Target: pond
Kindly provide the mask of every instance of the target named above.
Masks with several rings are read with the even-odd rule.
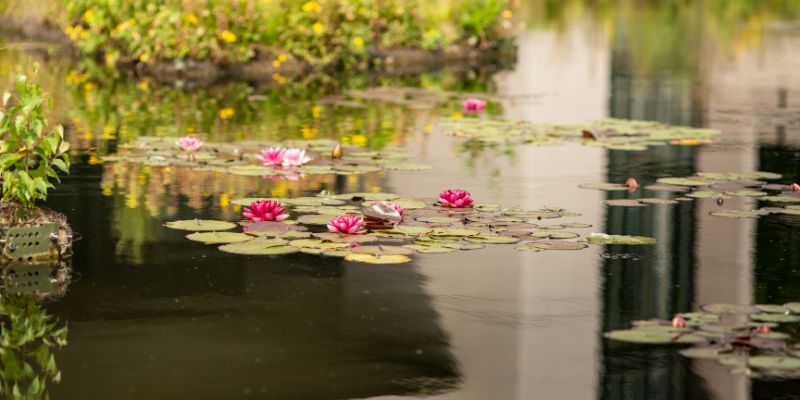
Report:
[[[110,72],[50,46],[8,37],[0,48],[0,71],[9,78],[29,57],[43,64],[38,78],[54,98],[54,119],[66,126],[74,157],[73,169],[48,199],[47,206],[64,213],[81,239],[74,244],[71,281],[61,297],[46,304],[47,312],[68,325],[68,345],[55,351],[62,382],[48,386],[53,399],[232,398],[325,399],[431,397],[445,399],[683,399],[789,398],[800,390],[798,380],[752,379],[713,362],[682,357],[674,346],[633,346],[605,339],[603,334],[643,319],[667,319],[709,303],[778,304],[800,300],[800,216],[777,214],[753,218],[722,218],[709,214],[715,210],[759,208],[756,198],[726,199],[724,205],[709,199],[643,207],[607,206],[619,193],[578,188],[583,182],[624,182],[632,176],[644,187],[661,178],[716,172],[767,171],[782,174],[781,183],[800,182],[800,30],[795,13],[780,9],[729,20],[718,10],[591,10],[572,3],[543,17],[534,10],[521,11],[528,26],[517,38],[517,60],[496,66],[458,66],[414,75],[364,74],[291,80],[276,75],[270,83],[225,82],[197,87],[191,82],[162,83],[127,72]],[[477,201],[535,210],[553,206],[582,214],[574,220],[593,225],[589,232],[655,237],[657,244],[646,246],[594,246],[581,251],[522,252],[503,245],[447,254],[415,254],[409,264],[372,265],[302,254],[274,257],[240,256],[185,239],[186,232],[165,229],[164,222],[194,218],[237,220],[243,210],[231,201],[242,197],[300,197],[319,193],[388,192],[408,197],[433,198],[446,188],[466,188]],[[433,167],[426,171],[385,170],[351,175],[308,175],[298,179],[268,179],[106,160],[141,136],[175,136],[198,133],[209,142],[332,138],[347,146],[408,152],[410,161]],[[642,151],[617,150],[571,142],[550,146],[481,143],[443,134],[442,118],[461,117],[461,96],[489,99],[488,114],[512,120],[571,124],[611,117],[717,129],[723,133],[713,142],[650,146]],[[343,96],[376,87],[425,89],[459,93],[444,101],[390,94],[359,101]]]

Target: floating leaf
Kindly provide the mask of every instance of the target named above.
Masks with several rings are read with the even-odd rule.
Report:
[[[494,235],[483,233],[478,234],[480,235],[466,237],[465,239],[471,242],[481,243],[500,244],[509,244],[516,243],[520,241],[520,239],[515,237]]]
[[[706,342],[706,339],[700,336],[692,334],[678,334],[667,332],[639,330],[623,330],[611,331],[605,335],[608,339],[633,343],[648,344],[667,344],[674,343],[678,344],[691,343],[701,343]]]
[[[417,244],[412,244],[408,245],[401,246],[407,249],[415,250],[420,253],[428,253],[432,254],[443,253],[450,253],[456,250],[452,248],[448,248],[440,246],[432,246]]]
[[[759,200],[769,201],[774,202],[800,202],[800,196],[791,196],[781,195],[779,196],[768,196],[760,197]]]
[[[200,242],[207,244],[219,244],[243,242],[253,240],[253,236],[244,233],[224,232],[215,232],[203,232],[193,233],[186,236],[187,239]]]
[[[678,202],[674,200],[670,199],[650,198],[641,198],[640,197],[639,202],[646,204],[659,205],[667,205],[678,204]]]
[[[708,185],[713,182],[698,178],[662,178],[657,180],[657,182],[664,184],[679,186],[704,186]]]
[[[278,236],[291,231],[301,231],[306,229],[305,227],[297,225],[288,224],[287,221],[278,222],[274,221],[262,221],[258,222],[250,223],[244,227],[244,232],[252,235],[261,236]]]
[[[502,206],[497,204],[481,203],[477,203],[474,205],[474,209],[483,212],[495,212],[499,211],[502,207]]]
[[[750,358],[748,363],[750,367],[761,369],[793,370],[800,369],[800,358],[796,358],[783,356],[756,356]]]
[[[223,231],[232,229],[236,227],[236,224],[227,221],[194,219],[192,220],[185,220],[173,221],[165,223],[164,226],[171,229],[200,232],[201,231]]]
[[[579,237],[580,235],[576,233],[567,231],[561,231],[553,230],[551,231],[545,230],[543,231],[530,232],[530,236],[537,238],[563,239],[569,239]]]
[[[438,224],[450,224],[454,223],[461,222],[462,218],[448,217],[429,216],[420,217],[416,218],[417,221]]]
[[[717,359],[730,352],[731,352],[731,347],[693,347],[691,348],[680,350],[680,354],[687,358],[702,359]]]
[[[590,233],[587,238],[590,244],[617,245],[647,245],[657,243],[655,238],[640,236],[616,235],[610,235],[602,233]]]
[[[245,255],[282,255],[296,253],[300,251],[298,248],[284,245],[269,245],[266,243],[261,243],[254,241],[249,241],[251,242],[238,243],[224,245],[219,247],[221,251],[229,253]]]
[[[768,215],[770,211],[758,210],[718,210],[710,213],[710,215],[721,217],[730,218],[757,218],[761,216]]]
[[[800,302],[793,302],[785,304],[784,303],[784,307],[794,314],[800,314]]]
[[[302,224],[313,225],[327,225],[332,218],[332,216],[328,215],[303,215],[298,217],[297,221]]]
[[[234,175],[251,176],[267,176],[276,174],[276,170],[272,168],[265,167],[252,165],[246,165],[242,166],[233,166],[228,168],[227,172]]]
[[[676,192],[686,192],[692,189],[686,186],[669,185],[663,184],[655,184],[653,185],[648,185],[643,189],[653,191]]]
[[[800,322],[800,316],[796,315],[775,314],[765,313],[758,314],[751,316],[752,320],[757,321],[771,322],[782,323],[789,323]]]
[[[703,305],[702,309],[707,312],[715,314],[726,314],[739,315],[756,314],[760,312],[760,310],[754,306],[744,305],[731,304],[719,303]]]
[[[520,246],[519,246],[514,249],[521,250],[535,251],[540,250],[579,250],[588,247],[586,244],[577,242],[565,241],[549,241],[545,240],[543,241],[533,242]]]
[[[289,242],[289,245],[294,247],[301,248],[331,249],[342,248],[350,247],[349,243],[325,242],[320,240],[312,239],[300,239]]]
[[[614,199],[612,200],[606,200],[606,204],[610,206],[635,207],[645,207],[646,205],[641,203],[636,199]]]
[[[725,194],[727,195],[741,197],[757,197],[766,196],[769,194],[768,193],[760,191],[741,190],[739,191],[726,191]]]
[[[757,304],[757,305],[753,306],[760,310],[767,313],[774,313],[783,314],[787,312],[787,310],[784,306],[780,305],[772,305]]]
[[[433,231],[433,228],[417,226],[400,225],[395,227],[388,232],[395,232],[410,236],[416,236],[429,233]]]
[[[373,235],[368,234],[350,235],[343,234],[330,232],[321,232],[319,233],[313,233],[313,236],[323,240],[340,243],[359,243],[372,242],[378,239]]]
[[[345,261],[358,262],[372,264],[397,264],[404,263],[410,261],[410,258],[404,255],[388,254],[377,255],[369,254],[360,254],[356,253],[345,256]]]
[[[695,198],[721,198],[726,199],[730,197],[720,192],[710,191],[696,191],[691,193],[686,194],[685,196]]]
[[[377,254],[398,255],[409,255],[414,253],[414,250],[400,246],[360,246],[349,250],[353,253],[368,254],[379,255]]]
[[[385,169],[392,170],[417,171],[428,170],[432,169],[432,166],[420,164],[408,163],[387,163],[382,165]]]
[[[287,205],[296,206],[337,206],[346,204],[341,200],[333,198],[315,197],[298,197],[300,198],[287,199],[283,199],[282,202]]]

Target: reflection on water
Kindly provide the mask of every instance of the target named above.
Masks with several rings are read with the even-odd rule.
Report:
[[[633,175],[643,186],[663,176],[683,176],[699,171],[770,171],[784,173],[786,182],[800,180],[800,58],[800,31],[786,20],[798,17],[798,3],[789,1],[625,2],[579,1],[531,2],[521,13],[531,29],[520,34],[517,62],[512,70],[445,71],[406,77],[352,76],[337,80],[284,81],[257,88],[242,82],[194,89],[189,82],[168,88],[145,78],[101,70],[89,62],[75,63],[39,46],[12,46],[0,52],[0,71],[5,77],[30,54],[49,66],[40,75],[55,96],[55,118],[67,123],[77,165],[48,203],[67,214],[74,228],[86,238],[74,251],[79,276],[64,297],[46,307],[70,326],[70,345],[56,352],[65,380],[50,388],[55,399],[136,398],[354,398],[432,394],[453,399],[515,398],[740,399],[796,394],[795,382],[752,382],[709,363],[684,359],[671,348],[639,348],[604,341],[601,332],[629,325],[632,320],[667,316],[713,302],[776,303],[800,299],[800,222],[792,216],[770,216],[756,220],[722,220],[707,214],[718,207],[712,200],[640,208],[606,207],[603,201],[619,194],[578,190],[578,182],[622,181]],[[184,239],[179,232],[162,230],[163,221],[196,217],[234,219],[241,211],[229,201],[243,196],[298,196],[319,192],[384,191],[429,198],[445,186],[465,187],[481,200],[530,208],[557,206],[581,212],[593,231],[658,237],[656,246],[594,248],[585,252],[521,254],[502,247],[461,254],[416,256],[414,264],[382,268],[300,255],[278,258],[251,258],[229,255]],[[721,129],[721,142],[705,146],[658,146],[642,152],[611,151],[572,144],[556,147],[478,145],[443,136],[431,129],[438,117],[460,111],[458,103],[426,108],[372,101],[365,109],[328,101],[339,89],[397,85],[494,93],[494,110],[507,118],[557,122],[582,122],[604,117],[633,118]],[[211,140],[338,138],[344,144],[373,148],[406,147],[420,162],[434,166],[433,173],[393,171],[351,176],[308,176],[299,181],[272,180],[124,163],[103,163],[100,158],[141,135],[171,136],[195,132]],[[725,206],[758,207],[754,200],[742,200]]]

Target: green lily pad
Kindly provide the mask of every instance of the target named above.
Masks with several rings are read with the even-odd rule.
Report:
[[[287,205],[296,206],[337,206],[346,204],[341,200],[332,198],[316,197],[298,197],[300,198],[283,199],[283,203]]]
[[[378,239],[373,235],[369,234],[347,235],[338,233],[328,232],[320,232],[318,233],[313,233],[312,235],[317,238],[328,241],[340,243],[359,243],[372,242]]]
[[[459,250],[476,250],[481,249],[486,247],[482,244],[476,243],[451,242],[450,242],[441,243],[441,247],[454,249]]]
[[[343,258],[354,253],[348,249],[320,249],[322,250],[320,254],[324,256],[337,257]]]
[[[800,314],[800,302],[790,302],[792,303],[788,303],[784,304],[784,307],[794,314]]]
[[[631,207],[643,207],[647,206],[636,199],[613,199],[608,201],[607,199],[606,204],[610,206]]]
[[[680,351],[680,354],[687,358],[702,359],[717,359],[731,352],[731,347],[691,347]]]
[[[727,191],[724,193],[731,196],[744,197],[759,197],[766,196],[769,194],[768,193],[760,191],[745,190],[741,190],[739,191]]]
[[[761,200],[775,202],[800,202],[800,196],[789,196],[781,195],[779,196],[765,196],[758,199]]]
[[[770,313],[784,314],[788,311],[787,310],[784,306],[780,305],[770,305],[759,304],[755,305],[755,307],[763,312]]]
[[[283,255],[296,253],[300,251],[298,248],[284,245],[271,245],[264,243],[253,241],[248,242],[228,244],[219,247],[219,250],[229,253],[245,255]]]
[[[411,244],[402,246],[403,248],[414,250],[420,253],[438,254],[441,253],[450,253],[455,251],[455,249],[438,246],[432,246],[417,244]]]
[[[354,253],[346,256],[345,261],[366,263],[369,264],[398,264],[407,262],[411,260],[408,256],[397,254],[383,254],[379,255]]]
[[[454,223],[461,222],[462,218],[449,217],[429,216],[420,217],[416,218],[417,221],[429,223],[440,224],[450,224]]]
[[[311,237],[311,232],[299,231],[287,231],[285,232],[280,234],[276,236],[278,238],[290,240],[299,239],[306,239]]]
[[[703,343],[707,340],[700,336],[692,334],[677,334],[668,332],[656,331],[646,331],[633,329],[635,330],[619,330],[606,333],[605,337],[614,340],[633,343],[648,344],[669,344],[674,343],[678,344],[693,343]]]
[[[358,192],[356,193],[342,194],[330,196],[330,197],[341,200],[351,200],[355,198],[360,198],[364,200],[371,201],[391,201],[400,198],[401,196],[391,193],[386,193],[378,192],[374,193],[368,192]]]
[[[393,203],[407,210],[420,209],[427,207],[429,205],[425,202],[420,200],[412,199],[401,198],[390,201]]]
[[[657,243],[655,238],[640,236],[618,235],[611,235],[600,233],[590,233],[587,238],[589,244],[617,245],[647,245]]]
[[[569,239],[579,237],[580,235],[576,233],[567,231],[561,231],[553,230],[551,231],[547,230],[542,231],[538,231],[532,232],[529,235],[536,238],[562,239]]]
[[[718,210],[710,213],[710,215],[721,217],[730,218],[757,218],[761,216],[768,215],[770,211],[756,210]]]
[[[640,202],[644,204],[661,205],[667,205],[678,204],[678,202],[674,200],[670,199],[650,198],[640,198],[639,201]]]
[[[751,318],[754,321],[774,322],[779,323],[789,323],[800,322],[800,316],[796,315],[776,314],[762,313],[760,314],[752,315]]]
[[[200,242],[207,244],[222,244],[244,242],[249,241],[255,238],[249,234],[230,232],[220,232],[212,231],[210,232],[199,232],[190,234],[186,236],[187,239]]]
[[[164,226],[171,229],[200,232],[203,231],[223,231],[232,229],[236,227],[236,224],[227,221],[194,219],[192,220],[185,220],[173,221],[165,223]]]
[[[467,241],[479,243],[498,244],[511,244],[519,242],[520,238],[513,237],[507,236],[503,236],[481,233],[478,235],[465,237]]]
[[[416,236],[429,233],[433,231],[433,228],[417,226],[399,225],[401,226],[397,226],[386,232],[394,232],[409,236]]]
[[[549,219],[562,217],[562,213],[558,211],[552,210],[536,210],[532,211],[522,210],[517,211],[513,210],[507,210],[503,215],[516,218],[535,219]]]
[[[477,203],[475,204],[474,205],[474,209],[478,211],[485,212],[495,212],[499,211],[502,207],[502,206],[497,204],[481,203]]]
[[[518,250],[528,251],[551,250],[579,250],[589,247],[586,244],[577,242],[567,241],[562,241],[542,240],[544,241],[533,242],[514,248]]]
[[[587,228],[591,228],[592,226],[591,224],[579,223],[563,223],[562,226],[566,228],[580,229]]]
[[[351,253],[370,254],[377,255],[381,254],[394,255],[409,255],[414,253],[414,250],[400,246],[362,246],[350,249]]]
[[[334,217],[330,215],[303,215],[298,217],[297,221],[302,224],[313,225],[327,225],[329,221]]]
[[[699,199],[708,198],[721,198],[726,199],[730,197],[720,192],[710,191],[696,191],[691,193],[688,193],[684,196],[695,198],[701,198]]]
[[[481,232],[474,230],[469,229],[453,228],[434,228],[430,233],[431,236],[450,236],[461,237],[474,236],[479,234]]]
[[[746,305],[729,304],[721,303],[715,303],[702,306],[702,309],[707,312],[715,314],[724,314],[739,315],[756,314],[760,312],[760,310],[754,306]]]
[[[686,192],[692,189],[686,186],[669,185],[663,184],[655,184],[653,185],[649,185],[644,188],[646,190],[652,191],[675,192]]]
[[[350,243],[324,242],[320,240],[312,239],[300,239],[289,242],[289,245],[294,247],[301,248],[331,249],[342,248],[350,247]]]
[[[800,369],[800,358],[796,358],[783,356],[754,356],[749,359],[748,365],[753,368],[764,369],[791,370],[795,370]]]
[[[704,186],[708,185],[713,182],[702,179],[696,178],[671,178],[662,178],[657,180],[658,183],[680,186]]]

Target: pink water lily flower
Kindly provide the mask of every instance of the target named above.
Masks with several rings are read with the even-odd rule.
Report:
[[[679,329],[686,329],[688,326],[687,322],[683,317],[679,316],[675,316],[672,320],[672,328]]]
[[[386,201],[374,201],[373,200],[372,205],[377,205],[381,204],[382,205],[386,205],[391,207],[399,213],[401,217],[404,215],[404,208],[396,204]]]
[[[329,231],[336,233],[349,234],[351,235],[363,233],[364,220],[360,217],[356,215],[345,215],[335,217],[330,220],[327,225]]]
[[[486,101],[474,98],[469,98],[463,101],[463,109],[464,113],[469,114],[476,114],[484,112],[486,108]]]
[[[457,189],[449,189],[440,193],[439,198],[439,204],[444,207],[457,208],[462,208],[471,207],[473,203],[473,199],[470,193],[466,191]]]
[[[311,158],[307,156],[305,150],[295,148],[285,149],[282,160],[281,165],[287,167],[297,167],[309,162]]]
[[[761,334],[767,334],[771,333],[771,330],[769,326],[765,325],[759,325],[755,330],[756,333]]]
[[[277,166],[281,165],[283,160],[286,149],[278,147],[270,147],[261,150],[261,154],[255,157],[261,162],[263,166]]]
[[[628,178],[624,185],[626,187],[627,187],[629,192],[634,192],[639,186],[638,182],[633,178]]]
[[[796,184],[798,183],[793,183],[790,187],[791,191],[794,192],[800,192],[800,185]]]
[[[191,153],[199,150],[202,145],[202,141],[198,138],[190,136],[185,136],[178,139],[175,143],[182,151]]]
[[[281,207],[280,201],[274,200],[259,200],[250,204],[249,208],[245,207],[243,212],[243,216],[253,222],[270,221],[282,221],[289,217],[289,215],[284,213],[285,209]]]

